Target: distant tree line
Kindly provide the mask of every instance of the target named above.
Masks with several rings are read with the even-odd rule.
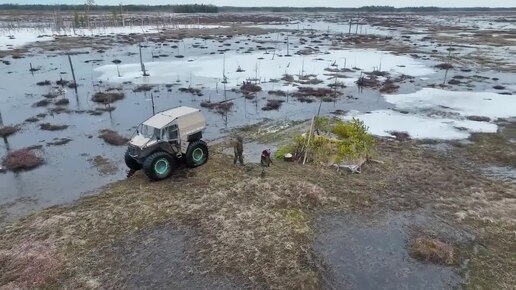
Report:
[[[218,7],[213,5],[208,5],[200,4],[202,5],[196,4],[192,4],[194,5],[178,5],[172,6],[172,8],[173,12],[178,13],[218,13],[219,11]]]
[[[123,5],[124,11],[167,11],[177,13],[219,13],[219,8],[215,5],[193,4],[191,5]],[[51,11],[55,10],[66,11],[75,11],[84,9],[84,5],[68,5],[64,4],[50,5],[41,5],[37,4],[31,5],[7,4],[0,4],[0,10],[14,10],[45,11]],[[89,7],[89,11],[113,11],[113,9],[117,9],[118,5],[114,6],[108,5],[93,5]]]
[[[432,7],[411,7],[397,8],[390,6],[365,6],[357,8],[320,7],[237,7],[228,6],[224,7],[219,7],[219,12],[246,12],[250,11],[271,12],[440,12],[469,11],[478,11],[482,12],[495,11],[516,11],[516,7],[499,8],[479,7],[452,8]]]
[[[234,7],[230,6],[222,7],[218,7],[213,5],[195,4],[189,5],[123,5],[124,11],[168,11],[178,13],[207,13],[230,12],[323,12],[440,12],[469,11],[516,11],[516,7],[500,8],[478,7],[456,8],[426,7],[411,7],[397,8],[390,6],[366,6],[358,8],[313,7]],[[30,5],[8,4],[0,4],[0,10],[20,10],[43,11],[51,11],[55,10],[68,11],[74,11],[83,9],[85,5]],[[115,6],[105,5],[92,5],[89,10],[94,11],[112,11]]]

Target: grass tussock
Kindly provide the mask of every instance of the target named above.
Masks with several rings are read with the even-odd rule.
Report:
[[[398,141],[406,141],[411,140],[411,136],[406,132],[402,131],[389,131],[391,132],[387,132],[392,136]]]
[[[340,95],[340,92],[337,92],[334,90],[326,88],[321,88],[303,87],[299,87],[297,92],[293,92],[293,96],[298,98],[307,97],[314,96],[312,97],[317,97],[321,98],[331,96],[336,97],[334,96]]]
[[[44,123],[39,125],[41,130],[50,131],[59,131],[67,129],[70,126],[66,125],[57,125],[48,123]]]
[[[279,109],[284,101],[282,100],[268,100],[266,105],[263,108],[262,106],[262,110],[266,111],[277,110]]]
[[[133,88],[133,92],[146,92],[151,91],[154,87],[153,85],[145,84],[141,84],[143,85],[138,85],[134,90]]]
[[[115,131],[109,129],[105,129],[100,131],[100,133],[99,138],[103,139],[105,142],[111,145],[120,146],[125,145],[129,140],[128,138],[124,137]]]
[[[43,107],[48,106],[51,102],[47,99],[43,99],[33,104],[34,107]]]
[[[204,101],[200,103],[200,105],[201,107],[211,109],[209,110],[214,110],[218,113],[220,114],[224,114],[230,111],[234,104],[233,102],[219,102],[213,103],[209,101]]]
[[[441,63],[436,65],[435,66],[435,67],[440,69],[445,70],[453,69],[455,67],[452,64],[448,63]]]
[[[19,128],[15,126],[0,126],[0,137],[7,137],[14,134],[19,131]]]
[[[122,100],[125,96],[123,92],[96,92],[92,98],[93,102],[106,104],[115,102],[119,100]]]
[[[256,93],[262,91],[262,89],[259,85],[248,82],[245,82],[240,88],[241,92],[246,93]]]
[[[21,149],[19,150],[11,151],[7,154],[2,163],[8,170],[17,171],[28,170],[33,169],[43,164],[44,162],[43,158],[37,155],[33,150],[25,149]]]
[[[3,273],[1,276],[0,282],[3,286],[2,289],[31,289],[43,287],[47,282],[49,278],[64,266],[60,256],[56,251],[56,245],[48,240],[40,240],[36,238],[32,238],[14,246],[7,250],[4,249],[0,250],[0,265]]]
[[[453,246],[433,238],[419,237],[411,241],[410,246],[409,252],[411,256],[419,260],[430,262],[437,264],[448,265],[453,265],[457,262],[455,250]]]
[[[55,105],[60,106],[65,106],[69,104],[71,102],[66,98],[62,98],[64,99],[57,100],[55,103]]]

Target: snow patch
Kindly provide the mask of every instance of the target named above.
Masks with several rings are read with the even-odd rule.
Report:
[[[384,95],[387,102],[395,104],[396,108],[409,111],[414,110],[435,109],[446,112],[453,113],[457,113],[463,116],[482,116],[494,119],[499,118],[506,118],[516,116],[516,97],[512,95],[502,95],[490,92],[476,92],[448,91],[439,89],[425,88],[415,93],[410,94]]]
[[[388,132],[396,131],[403,132],[407,132],[411,138],[418,139],[439,139],[443,140],[462,139],[467,139],[472,132],[493,133],[497,132],[497,125],[485,122],[481,122],[465,120],[460,120],[448,118],[432,118],[420,115],[408,114],[404,114],[389,110],[380,110],[365,114],[361,114],[356,112],[350,115],[343,117],[344,120],[351,120],[353,117],[362,120],[368,128],[369,132],[374,135],[388,137],[393,136]]]
[[[356,50],[332,50],[322,54],[309,56],[295,55],[289,57],[283,56],[287,51],[276,51],[275,57],[272,51],[268,53],[240,54],[231,53],[226,55],[208,55],[195,58],[188,58],[173,60],[165,62],[155,62],[145,63],[145,68],[151,76],[143,77],[139,63],[118,65],[122,77],[118,77],[116,65],[104,65],[95,70],[101,74],[99,78],[104,81],[119,83],[129,81],[136,83],[169,83],[179,80],[191,80],[191,84],[203,84],[203,86],[213,88],[226,77],[228,85],[239,85],[246,79],[257,79],[261,81],[268,81],[272,79],[279,79],[285,74],[314,74],[321,80],[330,82],[335,80],[324,74],[330,74],[324,69],[332,67],[343,68],[345,63],[347,68],[351,67],[357,67],[365,71],[371,71],[381,63],[382,70],[395,74],[404,74],[414,76],[421,76],[431,74],[436,71],[409,57],[393,55],[387,52],[362,49]],[[338,80],[350,85],[354,84],[360,75],[360,71],[345,73],[349,78]],[[245,72],[237,72],[239,67]]]

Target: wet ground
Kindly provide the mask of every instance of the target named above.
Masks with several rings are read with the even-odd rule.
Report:
[[[138,232],[131,236],[125,237],[122,241],[117,242],[106,250],[103,267],[108,267],[112,270],[108,281],[103,281],[104,285],[110,285],[115,288],[122,286],[127,289],[243,289],[244,281],[227,276],[210,274],[202,269],[196,262],[195,253],[189,245],[189,241],[194,235],[193,231],[185,229],[175,229],[167,226],[154,229],[149,229]]]
[[[369,213],[365,212],[348,214],[321,214],[315,220],[316,234],[314,244],[316,255],[320,260],[325,270],[324,279],[324,289],[451,289],[458,288],[462,282],[458,267],[442,266],[430,263],[421,263],[410,256],[407,249],[410,238],[418,234],[422,229],[454,244],[461,245],[470,244],[474,240],[473,236],[448,225],[430,215],[419,212],[401,212]]]

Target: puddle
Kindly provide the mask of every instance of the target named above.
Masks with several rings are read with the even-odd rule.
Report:
[[[495,178],[495,179],[507,182],[516,183],[516,168],[512,167],[490,166],[491,167],[483,168],[482,170],[483,174],[489,177]]]
[[[374,215],[362,214],[321,214],[315,220],[315,226],[317,230],[314,242],[314,248],[317,256],[325,267],[324,280],[324,289],[448,289],[460,286],[462,279],[459,275],[457,268],[420,262],[410,257],[407,251],[407,245],[412,231],[420,228],[425,231],[434,232],[443,239],[457,243],[469,243],[473,237],[434,219],[420,214],[408,213],[387,213]]]

